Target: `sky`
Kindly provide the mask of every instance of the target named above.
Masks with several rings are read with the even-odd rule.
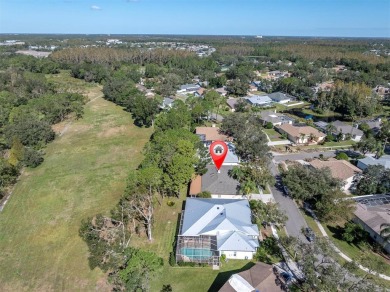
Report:
[[[61,33],[84,34],[180,34],[203,35],[252,35],[275,36],[383,37],[390,37],[390,0],[0,0],[0,33]]]

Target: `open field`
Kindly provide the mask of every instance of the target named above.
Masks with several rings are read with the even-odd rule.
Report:
[[[0,291],[106,291],[105,276],[99,269],[90,270],[87,258],[88,254],[87,247],[78,234],[81,220],[101,212],[107,212],[116,204],[124,189],[126,176],[129,169],[137,167],[142,158],[141,152],[144,144],[149,140],[151,129],[141,129],[134,126],[131,116],[113,103],[103,100],[100,86],[80,83],[91,101],[85,107],[84,117],[77,121],[68,121],[54,127],[57,132],[62,134],[46,147],[45,162],[35,169],[26,169],[20,178],[8,203],[0,215]],[[83,82],[66,76],[66,72],[49,78],[65,84]]]

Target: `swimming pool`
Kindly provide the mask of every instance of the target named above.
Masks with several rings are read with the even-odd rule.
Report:
[[[192,260],[204,260],[209,258],[212,257],[212,251],[208,249],[189,248],[185,247],[181,249],[181,254],[185,256],[186,256]]]

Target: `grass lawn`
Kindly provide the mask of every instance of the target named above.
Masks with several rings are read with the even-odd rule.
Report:
[[[329,237],[340,250],[349,257],[354,260],[358,260],[364,252],[364,254],[370,253],[370,257],[375,257],[379,259],[383,262],[384,267],[386,268],[384,274],[390,276],[390,261],[385,260],[384,258],[376,254],[369,249],[362,249],[354,244],[350,244],[345,241],[341,239],[342,229],[337,225],[323,224],[323,228],[324,227]]]
[[[267,134],[271,141],[277,141],[286,140],[282,138],[280,133],[279,133],[274,129],[263,129],[263,131]]]
[[[78,121],[66,122],[54,128],[63,134],[45,148],[45,162],[35,169],[26,169],[20,178],[8,203],[0,215],[0,291],[106,291],[105,276],[99,269],[90,270],[87,259],[88,254],[87,247],[78,234],[81,220],[101,212],[107,212],[116,204],[124,189],[126,176],[129,169],[137,167],[142,158],[141,152],[144,145],[149,139],[152,130],[135,127],[129,113],[124,112],[121,108],[102,98],[101,88],[96,85],[83,83],[82,91],[88,90],[90,102],[85,106],[85,116]],[[65,83],[80,82],[63,73],[49,78]]]
[[[342,117],[343,116],[339,113],[331,111],[326,112],[322,113],[319,113],[307,108],[303,109],[302,108],[302,113],[304,113],[306,115],[311,115],[315,117],[324,119],[325,118],[333,118],[338,119]]]
[[[322,145],[316,145],[302,146],[303,148],[312,149],[320,148],[331,147],[343,149],[346,149],[351,147],[357,143],[351,140],[345,140],[347,141],[331,142],[326,142]]]

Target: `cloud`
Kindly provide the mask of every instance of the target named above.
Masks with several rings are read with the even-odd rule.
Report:
[[[96,11],[101,10],[101,7],[100,7],[96,5],[92,5],[91,8],[91,9]]]

